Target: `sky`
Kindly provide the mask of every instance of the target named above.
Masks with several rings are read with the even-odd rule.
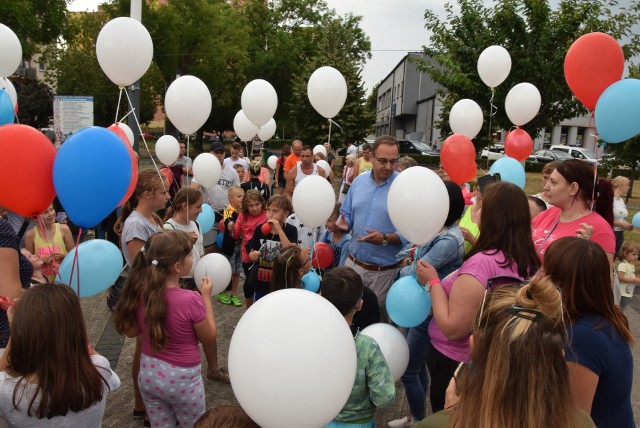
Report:
[[[326,0],[329,7],[335,9],[338,14],[343,16],[350,12],[358,16],[362,16],[361,27],[370,38],[372,47],[372,57],[366,63],[362,73],[365,89],[369,92],[372,87],[388,75],[397,64],[408,52],[421,50],[422,46],[427,43],[427,33],[424,27],[424,12],[428,7],[443,16],[445,0]],[[95,11],[100,1],[96,0],[75,0],[67,7],[72,11]],[[141,20],[144,24],[144,15]]]

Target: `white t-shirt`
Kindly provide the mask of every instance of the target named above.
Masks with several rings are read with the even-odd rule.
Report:
[[[193,258],[193,262],[189,277],[187,278],[193,278],[196,265],[200,259],[204,255],[203,240],[203,235],[195,221],[191,221],[189,225],[183,225],[179,223],[172,219],[168,219],[164,224],[164,230],[178,230],[186,232],[196,232],[198,237],[192,249]]]
[[[242,165],[246,172],[248,170],[249,166],[247,162],[244,158],[238,158],[238,159],[234,161],[231,157],[228,157],[224,159],[224,163],[225,167],[233,168],[234,165]]]
[[[635,266],[624,259],[618,266],[617,271],[624,273],[624,276],[630,278],[635,278]],[[620,278],[619,288],[621,295],[625,297],[632,297],[636,285],[633,283],[629,283],[623,282],[621,278]]]
[[[101,427],[108,393],[120,388],[120,380],[116,373],[111,370],[108,360],[100,355],[92,355],[91,360],[107,383],[103,388],[104,393],[102,399],[85,410],[78,412],[70,412],[64,416],[59,416],[49,419],[38,419],[34,414],[40,402],[40,396],[37,397],[32,408],[31,417],[27,415],[28,406],[35,392],[36,385],[26,383],[24,396],[18,403],[18,410],[13,405],[13,397],[15,386],[20,378],[11,377],[7,372],[0,372],[0,417],[5,419],[10,427],[30,428],[49,427],[79,428],[84,427]]]
[[[353,155],[355,158],[357,155],[357,147],[354,145],[348,146],[346,152],[347,156],[349,155]]]
[[[613,204],[613,211],[614,221],[625,221],[628,215],[628,211],[624,202],[623,198],[619,197],[614,197]],[[623,231],[624,229],[618,226],[614,226],[614,231]]]

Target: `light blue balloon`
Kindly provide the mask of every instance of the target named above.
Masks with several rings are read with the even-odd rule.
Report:
[[[595,121],[599,137],[610,144],[619,143],[627,140],[640,133],[640,80],[636,79],[624,79],[610,85],[600,96],[596,105],[595,112]]]
[[[386,305],[387,312],[391,320],[398,325],[407,328],[416,326],[422,323],[427,317],[431,309],[431,301],[430,294],[419,284],[414,276],[405,276],[396,281],[392,286],[387,294]]]
[[[13,123],[14,119],[14,111],[12,103],[9,95],[5,89],[0,89],[0,126]]]
[[[504,181],[512,183],[523,189],[525,185],[526,177],[525,171],[522,165],[518,160],[508,157],[502,157],[495,162],[491,167],[489,172],[491,175],[495,175],[495,173],[499,173],[501,177],[501,181]]]
[[[197,216],[197,221],[200,226],[201,231],[203,234],[209,232],[213,228],[215,220],[215,216],[214,212],[212,208],[209,204],[202,204],[202,212]]]
[[[319,291],[321,281],[319,275],[313,270],[311,270],[302,277],[302,281],[303,289],[316,293]]]
[[[639,212],[635,214],[632,219],[632,224],[634,228],[640,228],[640,212]]]
[[[92,239],[82,243],[67,254],[59,267],[59,275],[56,279],[70,286],[78,294],[78,268],[80,282],[79,297],[86,297],[98,294],[105,290],[116,281],[123,267],[123,260],[122,255],[118,247],[109,241],[101,239]],[[72,268],[76,252],[78,256],[70,284]]]

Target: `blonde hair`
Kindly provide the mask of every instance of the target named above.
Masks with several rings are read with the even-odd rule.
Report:
[[[619,258],[623,260],[624,260],[626,256],[630,253],[636,252],[640,253],[640,245],[637,243],[630,241],[624,241],[619,252]]]
[[[228,190],[228,196],[231,196],[235,191],[239,191],[243,193],[244,193],[244,189],[242,187],[238,186],[231,186]]]
[[[616,176],[612,181],[611,183],[613,188],[617,188],[621,186],[630,184],[630,179],[626,177],[622,176]]]
[[[579,410],[571,394],[568,369],[564,357],[563,349],[567,343],[567,334],[563,318],[562,295],[548,277],[539,276],[523,287],[505,286],[488,292],[486,299],[476,317],[473,332],[474,343],[469,362],[457,376],[456,385],[460,399],[454,410],[450,427],[480,426],[485,427],[494,426],[538,428],[543,426],[560,427],[576,427]]]

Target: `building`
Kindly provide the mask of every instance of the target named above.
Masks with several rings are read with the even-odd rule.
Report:
[[[443,139],[436,124],[440,119],[442,104],[436,95],[439,85],[432,81],[429,75],[417,69],[416,62],[423,60],[424,56],[423,52],[409,52],[380,83],[377,93],[377,104],[375,130],[377,135],[392,135],[399,139],[419,140],[439,149]],[[534,142],[534,150],[548,147],[554,144],[566,144],[595,150],[596,142],[593,129],[588,126],[593,124],[589,115],[561,121],[557,126],[545,130]],[[504,142],[505,132],[497,132],[496,142]]]

